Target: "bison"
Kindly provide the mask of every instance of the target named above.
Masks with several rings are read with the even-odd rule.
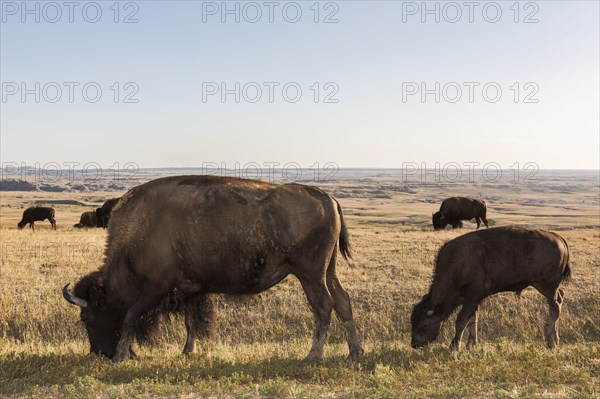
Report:
[[[36,221],[42,221],[47,220],[50,222],[53,229],[56,230],[55,212],[53,208],[45,207],[30,207],[23,212],[22,219],[17,225],[18,228],[21,229],[27,224],[29,224],[29,227],[35,230],[34,223]]]
[[[97,222],[96,211],[88,211],[81,214],[79,223],[76,224],[72,227],[79,228],[86,228],[97,227]]]
[[[134,336],[140,341],[156,330],[158,312],[178,302],[184,313],[187,338],[183,353],[194,352],[194,342],[212,318],[212,304],[209,295],[213,293],[238,294],[255,294],[269,289],[291,274],[299,279],[315,317],[315,328],[309,359],[322,359],[324,343],[333,308],[341,319],[346,331],[350,359],[356,359],[363,351],[353,316],[349,296],[336,276],[336,256],[338,249],[344,258],[351,258],[349,238],[341,207],[334,198],[317,187],[295,184],[280,185],[257,181],[226,177],[196,175],[159,178],[131,189],[121,199],[112,212],[104,263],[99,270],[80,278],[71,294],[67,284],[63,289],[63,297],[69,302],[81,307],[80,317],[85,324],[92,352],[103,354],[117,362],[129,359]]]
[[[432,214],[432,221],[434,229],[437,230],[445,228],[449,223],[453,228],[462,227],[462,220],[470,220],[475,218],[478,230],[482,220],[486,227],[488,227],[488,221],[486,217],[487,209],[485,201],[464,197],[452,197],[443,201],[438,212]]]
[[[550,310],[545,329],[545,335],[548,347],[554,347],[558,342],[557,321],[559,317],[565,292],[558,285],[570,278],[569,249],[565,240],[556,233],[515,227],[503,227],[469,233],[447,242],[440,250],[437,256],[433,280],[428,293],[414,306],[411,318],[412,330],[412,346],[416,348],[424,346],[437,338],[442,322],[447,319],[456,307],[462,305],[456,320],[456,332],[449,348],[459,351],[461,338],[465,327],[469,325],[469,345],[477,344],[477,312],[480,302],[485,298],[499,292],[512,291],[519,293],[528,286],[532,286],[546,297]]]
[[[101,207],[96,209],[96,213],[97,227],[107,228],[110,217],[112,210],[119,200],[119,198],[113,198],[106,201]]]

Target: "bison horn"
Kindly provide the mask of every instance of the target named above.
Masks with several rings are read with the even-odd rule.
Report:
[[[427,316],[430,316],[434,314],[434,310],[431,310],[427,311]]]
[[[87,301],[83,299],[73,296],[68,292],[68,288],[70,284],[66,284],[63,288],[62,290],[63,296],[69,303],[82,307],[86,307],[87,305]]]

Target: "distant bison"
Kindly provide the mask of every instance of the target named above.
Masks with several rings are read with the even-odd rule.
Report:
[[[441,205],[440,210],[432,215],[432,220],[434,229],[437,230],[445,228],[449,223],[453,228],[462,227],[462,220],[470,220],[475,218],[477,225],[477,230],[480,226],[482,220],[486,227],[488,227],[488,221],[486,217],[487,209],[485,201],[464,197],[452,197],[443,201]]]
[[[111,213],[114,206],[116,205],[120,198],[113,198],[106,201],[101,207],[96,209],[96,213],[97,227],[107,228]]]
[[[471,232],[448,242],[441,248],[437,256],[433,280],[428,293],[414,306],[411,318],[412,330],[412,340],[411,345],[415,348],[426,345],[437,338],[442,323],[459,305],[463,305],[456,319],[456,332],[450,346],[452,350],[458,350],[464,329],[469,324],[469,345],[477,344],[477,313],[480,302],[485,298],[499,292],[512,291],[519,293],[528,286],[532,286],[546,297],[550,310],[545,329],[545,334],[548,346],[553,348],[558,342],[557,321],[559,317],[565,292],[558,285],[570,278],[569,251],[566,241],[558,234],[541,230],[531,230],[513,227],[501,227],[487,230]]]
[[[43,221],[47,219],[51,224],[53,229],[57,230],[56,229],[55,212],[53,208],[45,207],[30,207],[24,211],[21,221],[20,221],[17,226],[20,230],[27,224],[29,224],[29,227],[35,230],[34,223],[36,221]]]
[[[72,227],[79,228],[88,228],[97,227],[97,222],[96,211],[88,211],[82,213],[80,219],[79,223],[76,224]]]

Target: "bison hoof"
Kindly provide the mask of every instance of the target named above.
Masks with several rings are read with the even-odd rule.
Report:
[[[347,363],[351,363],[355,362],[364,354],[364,350],[362,348],[358,348],[360,349],[350,351],[349,355],[347,359]]]
[[[467,344],[467,348],[470,349],[476,346],[478,342],[473,340],[469,340]]]
[[[130,347],[129,352],[130,350],[130,358],[134,359],[138,358],[138,356],[133,349],[133,348]]]
[[[184,345],[183,353],[184,355],[193,354],[195,351],[195,346],[194,344],[190,344],[186,343],[185,347]]]
[[[455,341],[453,340],[450,345],[450,350],[455,351],[459,351],[460,349],[460,342]]]
[[[119,363],[128,360],[130,356],[129,352],[124,352],[126,353],[118,353],[112,358],[112,362],[115,363]]]
[[[304,360],[305,362],[314,363],[322,363],[323,361],[323,356],[321,355],[316,354],[312,352],[306,356]]]

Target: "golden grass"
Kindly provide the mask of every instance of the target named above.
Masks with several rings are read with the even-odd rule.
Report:
[[[340,199],[348,222],[355,259],[349,263],[339,260],[338,272],[352,299],[355,315],[367,352],[357,364],[345,364],[347,352],[342,325],[333,318],[322,364],[307,363],[302,360],[309,351],[313,320],[299,283],[292,277],[265,293],[250,297],[217,297],[219,326],[216,338],[201,344],[199,354],[181,356],[185,333],[181,316],[164,323],[155,345],[136,348],[139,358],[115,366],[104,358],[88,354],[89,345],[76,308],[62,300],[61,286],[101,266],[107,231],[99,229],[81,230],[71,228],[82,213],[123,192],[0,192],[0,397],[196,397],[293,398],[313,397],[336,398],[490,398],[600,398],[600,202],[597,172],[540,171],[538,182],[515,182],[508,173],[502,181],[491,183],[480,178],[472,182],[419,181],[415,176],[404,182],[398,171],[342,171],[337,181],[318,184]],[[573,281],[564,286],[566,298],[559,324],[560,346],[552,352],[544,347],[542,328],[547,311],[544,299],[530,287],[520,298],[509,292],[487,299],[480,308],[480,346],[454,354],[447,349],[453,332],[454,315],[445,324],[437,342],[421,350],[410,349],[410,313],[413,304],[428,290],[435,254],[442,243],[474,227],[466,222],[464,231],[430,231],[431,216],[443,198],[454,195],[469,195],[487,200],[489,217],[499,225],[518,224],[558,230],[569,241],[572,257]],[[51,231],[48,222],[36,222],[36,232],[15,229],[24,209],[39,200],[76,200],[86,205],[55,204],[58,231]],[[154,177],[145,173],[136,184]]]
[[[218,337],[201,345],[201,353],[190,356],[179,355],[186,337],[180,316],[164,323],[155,346],[138,348],[139,359],[114,366],[103,358],[88,354],[87,338],[76,309],[61,298],[60,288],[101,265],[106,232],[100,229],[83,231],[62,226],[55,232],[43,227],[35,231],[1,228],[2,262],[0,272],[0,396],[53,397],[210,397],[352,397],[356,398],[423,397],[598,397],[600,362],[600,250],[600,229],[565,230],[560,233],[570,242],[574,280],[565,286],[566,298],[559,326],[562,345],[553,352],[544,347],[542,327],[547,310],[544,299],[530,287],[520,297],[507,293],[485,300],[480,311],[480,347],[454,355],[447,349],[453,330],[452,318],[445,324],[437,343],[419,351],[409,348],[411,307],[428,288],[435,253],[443,242],[465,232],[454,231],[433,232],[362,223],[358,216],[349,224],[355,259],[349,263],[339,261],[339,276],[352,298],[355,315],[365,342],[366,356],[356,364],[348,366],[343,360],[347,354],[342,326],[334,318],[330,331],[323,364],[304,363],[301,359],[308,353],[313,326],[312,317],[299,283],[292,277],[262,295],[240,298],[218,297]]]

